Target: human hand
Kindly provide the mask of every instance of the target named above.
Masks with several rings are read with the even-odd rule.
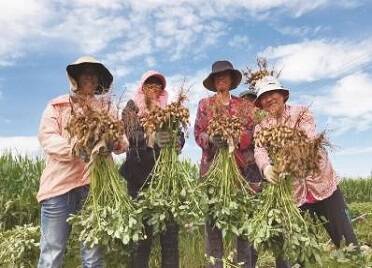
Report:
[[[79,153],[78,157],[80,157],[78,158],[86,163],[88,163],[90,161],[90,157],[86,151],[84,150],[80,150]]]
[[[265,167],[263,173],[266,180],[271,183],[275,184],[279,182],[279,178],[275,175],[274,170],[272,165],[269,165]]]
[[[167,131],[161,131],[163,130],[156,132],[155,139],[156,142],[159,147],[162,148],[169,144],[171,141],[171,134]]]
[[[216,148],[220,148],[227,147],[227,141],[220,135],[215,135],[211,137],[211,141]]]

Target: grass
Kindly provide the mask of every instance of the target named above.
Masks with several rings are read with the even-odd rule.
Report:
[[[39,226],[39,205],[35,198],[39,183],[39,179],[44,165],[44,160],[3,154],[0,159],[0,257],[2,250],[9,249],[10,242],[9,234],[15,231],[15,226],[28,224]],[[363,244],[372,246],[372,201],[371,197],[372,179],[360,179],[356,180],[346,179],[341,182],[341,187],[349,206],[350,215],[359,240]],[[205,263],[203,229],[197,232],[191,233],[181,233],[179,241],[181,267],[196,268],[202,267]],[[39,235],[37,227],[32,229],[22,230],[18,233],[14,242],[14,251],[19,251],[20,255],[26,256],[27,261],[23,261],[24,267],[36,267],[37,258],[39,253],[37,243],[32,243],[38,240]],[[69,242],[65,257],[65,263],[64,267],[73,268],[80,266],[79,245],[76,238],[76,234],[72,233]],[[105,259],[106,267],[127,267],[128,259],[127,252],[118,247],[115,252],[107,252]],[[330,259],[330,254],[324,254],[324,267],[336,268],[361,267],[356,263],[339,263]],[[156,237],[151,255],[150,267],[160,267],[160,248],[158,239]],[[269,252],[260,253],[258,267],[263,268],[273,267],[273,258]],[[0,258],[0,267],[10,268],[21,267],[20,263],[5,265]],[[233,250],[235,241],[229,241],[225,246],[227,254]],[[190,163],[190,172],[197,175],[197,168]],[[324,235],[323,240],[327,242],[328,238]],[[30,234],[30,230],[35,232]],[[23,241],[18,240],[22,237]]]
[[[7,230],[17,225],[30,224],[39,225],[39,214],[40,208],[36,199],[36,195],[39,185],[39,181],[44,165],[44,161],[40,159],[34,159],[27,157],[17,156],[13,156],[9,153],[0,155],[0,208],[0,230]]]

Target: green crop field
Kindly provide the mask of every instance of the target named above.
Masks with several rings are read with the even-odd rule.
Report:
[[[39,251],[39,206],[35,198],[38,187],[38,181],[44,165],[44,160],[3,154],[0,159],[0,267],[36,267]],[[347,201],[349,208],[349,213],[363,249],[362,253],[358,253],[348,248],[340,250],[325,251],[322,258],[324,267],[370,267],[366,260],[371,261],[371,250],[367,248],[372,246],[372,178],[360,178],[358,179],[343,179],[340,185]],[[203,228],[197,232],[180,234],[180,249],[181,267],[204,267],[206,260],[204,253]],[[128,251],[120,246],[106,253],[105,260],[107,267],[127,267]],[[76,238],[77,234],[73,231],[71,235],[65,258],[65,267],[80,267],[79,246]],[[269,252],[260,252],[258,267],[273,267],[273,258]],[[156,241],[152,252],[150,267],[160,267],[160,253],[159,242]],[[225,244],[226,250],[226,255],[233,254],[234,240],[227,240]],[[322,233],[322,240],[325,248],[329,248],[328,237]],[[191,173],[197,174],[197,168],[190,163],[189,168]],[[227,264],[226,267],[234,267]]]

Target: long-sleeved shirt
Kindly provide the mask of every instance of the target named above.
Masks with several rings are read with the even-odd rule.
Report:
[[[39,190],[37,196],[39,202],[43,200],[63,194],[73,189],[90,183],[86,171],[86,164],[81,160],[72,155],[72,147],[68,140],[69,135],[66,128],[71,112],[71,105],[69,101],[69,95],[63,95],[50,101],[43,113],[38,134],[38,138],[42,148],[46,155],[46,166],[41,176]],[[128,145],[128,142],[124,134],[122,141],[118,143],[114,149],[114,153],[119,153],[124,152]],[[90,101],[96,106],[103,104],[93,97]]]
[[[216,101],[216,94],[214,96],[202,99],[199,103],[194,129],[194,134],[196,142],[202,149],[202,156],[200,168],[200,175],[202,176],[206,174],[212,162],[217,150],[210,141],[207,131],[208,125],[214,114],[214,108],[217,104],[223,111],[225,115],[232,116],[237,116],[241,117],[242,112],[246,112],[244,118],[244,129],[241,134],[239,139],[238,146],[235,150],[234,153],[237,163],[243,174],[245,169],[249,165],[254,164],[253,147],[252,141],[253,135],[253,107],[250,108],[242,99],[232,96],[231,97],[228,105],[221,107],[222,104],[218,104]]]
[[[314,202],[322,200],[328,197],[337,189],[338,179],[330,161],[326,151],[321,151],[320,172],[318,176],[309,176],[305,178],[295,178],[293,181],[293,187],[294,197],[298,206],[308,202]],[[283,123],[289,127],[293,127],[297,124],[300,129],[304,131],[309,138],[312,139],[317,138],[316,127],[313,116],[307,107],[303,106],[286,105],[281,118],[277,119],[269,116],[263,120],[260,124],[255,126],[255,133],[257,133],[263,128],[268,128]],[[256,162],[261,171],[271,162],[267,152],[265,148],[255,146],[255,156]],[[301,120],[297,120],[300,118],[301,116]]]

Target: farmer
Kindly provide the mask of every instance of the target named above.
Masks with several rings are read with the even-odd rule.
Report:
[[[253,136],[253,111],[254,107],[252,103],[246,103],[240,98],[230,95],[230,90],[235,89],[240,83],[242,76],[241,72],[235,69],[229,61],[216,61],[212,66],[212,71],[202,83],[209,90],[216,93],[213,96],[203,99],[199,102],[194,131],[195,139],[197,143],[202,149],[202,156],[200,168],[200,174],[202,178],[206,174],[211,164],[218,149],[227,146],[227,142],[220,136],[209,137],[207,133],[208,124],[213,115],[214,111],[217,109],[230,116],[240,116],[243,111],[243,117],[246,119],[244,123],[245,127],[237,144],[237,148],[234,153],[238,166],[243,176],[249,173],[248,178],[254,178],[260,181],[260,175],[255,164],[252,142]],[[208,256],[212,256],[218,259],[223,259],[223,248],[222,231],[215,226],[211,219],[207,219],[206,224],[206,251]],[[237,239],[237,262],[244,262],[244,267],[252,267],[255,259],[252,255],[254,252],[248,242],[239,236]],[[209,264],[208,267],[223,267],[222,262],[217,261],[215,265]]]
[[[80,58],[66,68],[70,84],[70,94],[57,97],[49,102],[42,116],[38,136],[39,141],[46,155],[46,166],[42,174],[37,198],[41,205],[41,227],[40,256],[38,264],[39,268],[51,268],[62,267],[64,254],[71,227],[66,221],[70,214],[76,213],[80,210],[89,190],[89,180],[86,173],[86,163],[81,159],[72,155],[72,146],[69,142],[68,134],[65,128],[70,117],[72,109],[79,109],[80,103],[87,103],[97,107],[107,107],[107,103],[98,100],[96,95],[100,95],[109,91],[113,78],[108,69],[94,58],[85,56]],[[81,253],[83,267],[103,267],[103,262],[100,247],[87,248],[82,245]],[[117,154],[123,152],[128,145],[124,136],[123,141],[112,148],[106,148],[109,153],[113,148]],[[86,155],[80,157],[86,160]]]
[[[300,178],[293,181],[294,197],[299,208],[303,211],[309,211],[312,215],[323,216],[326,220],[323,225],[335,245],[339,247],[342,239],[344,238],[347,244],[353,243],[356,246],[358,243],[350,221],[346,213],[346,205],[342,194],[338,186],[338,179],[326,152],[323,150],[320,164],[320,173],[316,176],[309,176],[305,178]],[[307,107],[303,106],[286,104],[289,97],[289,90],[283,87],[276,77],[268,76],[256,82],[256,88],[258,93],[255,103],[257,107],[265,110],[269,114],[260,124],[255,127],[255,134],[265,127],[271,127],[284,122],[287,126],[292,127],[296,124],[306,133],[309,138],[316,138],[316,128],[313,116]],[[271,183],[277,183],[279,179],[274,175],[273,168],[267,152],[264,148],[256,147],[255,152],[256,163],[262,172],[266,180]],[[303,120],[297,120],[300,116]]]
[[[167,103],[166,79],[161,73],[154,71],[148,71],[143,76],[133,100],[129,100],[122,113],[122,119],[126,127],[125,131],[129,139],[129,150],[125,161],[120,168],[120,173],[127,181],[128,192],[133,198],[137,197],[140,190],[143,186],[149,182],[151,172],[161,149],[171,142],[171,137],[168,131],[159,131],[153,136],[146,137],[139,120],[140,116],[156,107],[165,107]],[[165,232],[160,234],[161,253],[162,259],[161,263],[163,268],[179,268],[178,234],[179,226],[174,222],[167,223]],[[137,268],[144,268],[149,267],[149,260],[153,238],[152,229],[149,225],[145,224],[146,239],[140,241],[134,246],[131,258],[132,263],[130,267]],[[185,141],[182,133],[180,133],[179,144],[181,149]]]

